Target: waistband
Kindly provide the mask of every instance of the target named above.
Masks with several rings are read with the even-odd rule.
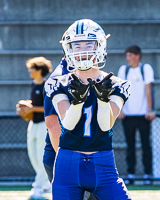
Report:
[[[87,154],[71,150],[59,148],[58,155],[60,155],[60,157],[64,157],[66,159],[70,159],[71,155],[72,157],[72,159],[87,158],[85,157],[90,158],[100,158],[104,157],[102,158],[108,157],[114,154],[113,148],[112,150],[100,151],[95,153],[89,154]]]

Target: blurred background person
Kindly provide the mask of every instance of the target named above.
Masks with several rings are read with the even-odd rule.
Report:
[[[58,120],[58,116],[54,108],[52,103],[44,91],[44,110],[45,122],[48,129],[47,135],[46,138],[46,144],[43,158],[43,162],[46,172],[48,176],[49,181],[52,182],[53,176],[53,169],[56,152],[58,151],[59,142],[59,138],[61,134],[61,128]],[[63,57],[60,63],[53,72],[50,76],[51,77],[60,76],[66,74],[70,73],[69,72],[67,69],[67,63],[65,59]],[[84,195],[83,200],[95,200],[95,197],[90,193],[86,191],[85,191]]]
[[[44,96],[44,114],[46,126],[48,130],[47,132],[45,149],[43,157],[43,162],[46,172],[48,176],[49,181],[51,182],[53,178],[53,167],[56,153],[58,149],[59,142],[59,138],[61,133],[61,128],[58,120],[58,116],[54,108],[52,103],[48,97],[47,96],[45,90],[43,94]],[[52,73],[50,76],[50,77],[59,76],[69,73],[69,72],[67,69],[67,64],[64,58],[63,57],[60,63]]]
[[[155,117],[155,113],[153,110],[153,101],[152,84],[154,81],[154,72],[152,66],[149,64],[144,64],[140,63],[142,55],[140,47],[136,45],[128,47],[125,51],[126,59],[129,65],[122,65],[119,69],[118,73],[118,77],[131,81],[131,94],[129,99],[124,106],[118,118],[123,120],[122,122],[126,139],[127,145],[127,152],[126,161],[127,159],[128,180],[125,181],[126,184],[133,184],[133,180],[135,177],[135,167],[136,163],[135,146],[136,141],[135,140],[136,130],[138,129],[140,133],[143,155],[144,174],[143,178],[145,179],[144,184],[151,184],[150,177],[152,170],[152,160],[150,140],[150,123]]]
[[[31,191],[31,195],[30,199],[43,199],[43,195],[42,197],[43,192],[50,190],[51,192],[51,186],[48,180],[43,164],[43,156],[45,144],[46,130],[46,128],[44,118],[43,94],[43,89],[45,81],[45,77],[50,71],[51,73],[52,66],[51,61],[43,57],[36,57],[31,59],[30,59],[26,62],[26,66],[28,70],[30,76],[33,80],[31,87],[31,97],[30,106],[23,107],[17,111],[18,114],[25,117],[31,113],[33,113],[33,118],[29,123],[27,133],[27,145],[28,155],[31,163],[36,173],[35,180],[33,184],[32,185],[33,187]]]

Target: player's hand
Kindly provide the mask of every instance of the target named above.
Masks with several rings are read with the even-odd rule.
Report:
[[[110,101],[109,97],[110,95],[114,90],[114,88],[112,88],[112,80],[109,78],[114,75],[113,74],[112,72],[108,74],[104,79],[99,82],[98,82],[93,85],[95,92],[96,95],[98,99],[105,102],[109,102]]]
[[[151,111],[149,112],[145,115],[145,118],[150,121],[154,120],[156,117],[156,113],[152,111]]]
[[[25,104],[26,102],[25,106],[23,106],[25,105],[21,106],[18,104],[20,103],[16,104],[16,111],[18,115],[19,113],[19,115],[24,117],[31,113],[32,112],[33,112],[32,108],[33,109],[32,101],[30,100],[25,100]]]
[[[70,75],[72,76],[72,79],[69,85],[69,87],[68,91],[70,92],[74,99],[72,103],[75,104],[73,105],[79,104],[86,101],[88,93],[88,92],[90,88],[95,82],[91,80],[93,79],[88,78],[89,82],[87,85],[82,83],[79,79],[75,74]]]
[[[33,106],[31,108],[27,107],[23,107],[18,110],[17,109],[17,114],[18,114],[23,117],[24,117],[33,112],[32,108]]]

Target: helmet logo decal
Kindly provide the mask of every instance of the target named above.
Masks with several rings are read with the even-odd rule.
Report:
[[[99,26],[98,28],[97,28],[92,31],[97,32],[100,30],[101,30]]]
[[[96,38],[96,35],[91,33],[88,33],[88,38]]]
[[[70,36],[68,36],[67,35],[66,40],[70,40]]]
[[[75,37],[84,37],[86,35],[84,34],[79,34],[77,35],[73,36]]]

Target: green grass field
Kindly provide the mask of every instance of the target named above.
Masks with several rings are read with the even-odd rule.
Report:
[[[128,187],[130,195],[131,195],[132,199],[133,200],[160,200],[160,187],[159,185],[149,186],[135,185],[137,186],[130,186]],[[21,186],[0,186],[0,200],[27,200],[30,194],[30,191],[31,187]],[[43,195],[46,197],[46,199],[51,200],[51,194],[50,194]]]

